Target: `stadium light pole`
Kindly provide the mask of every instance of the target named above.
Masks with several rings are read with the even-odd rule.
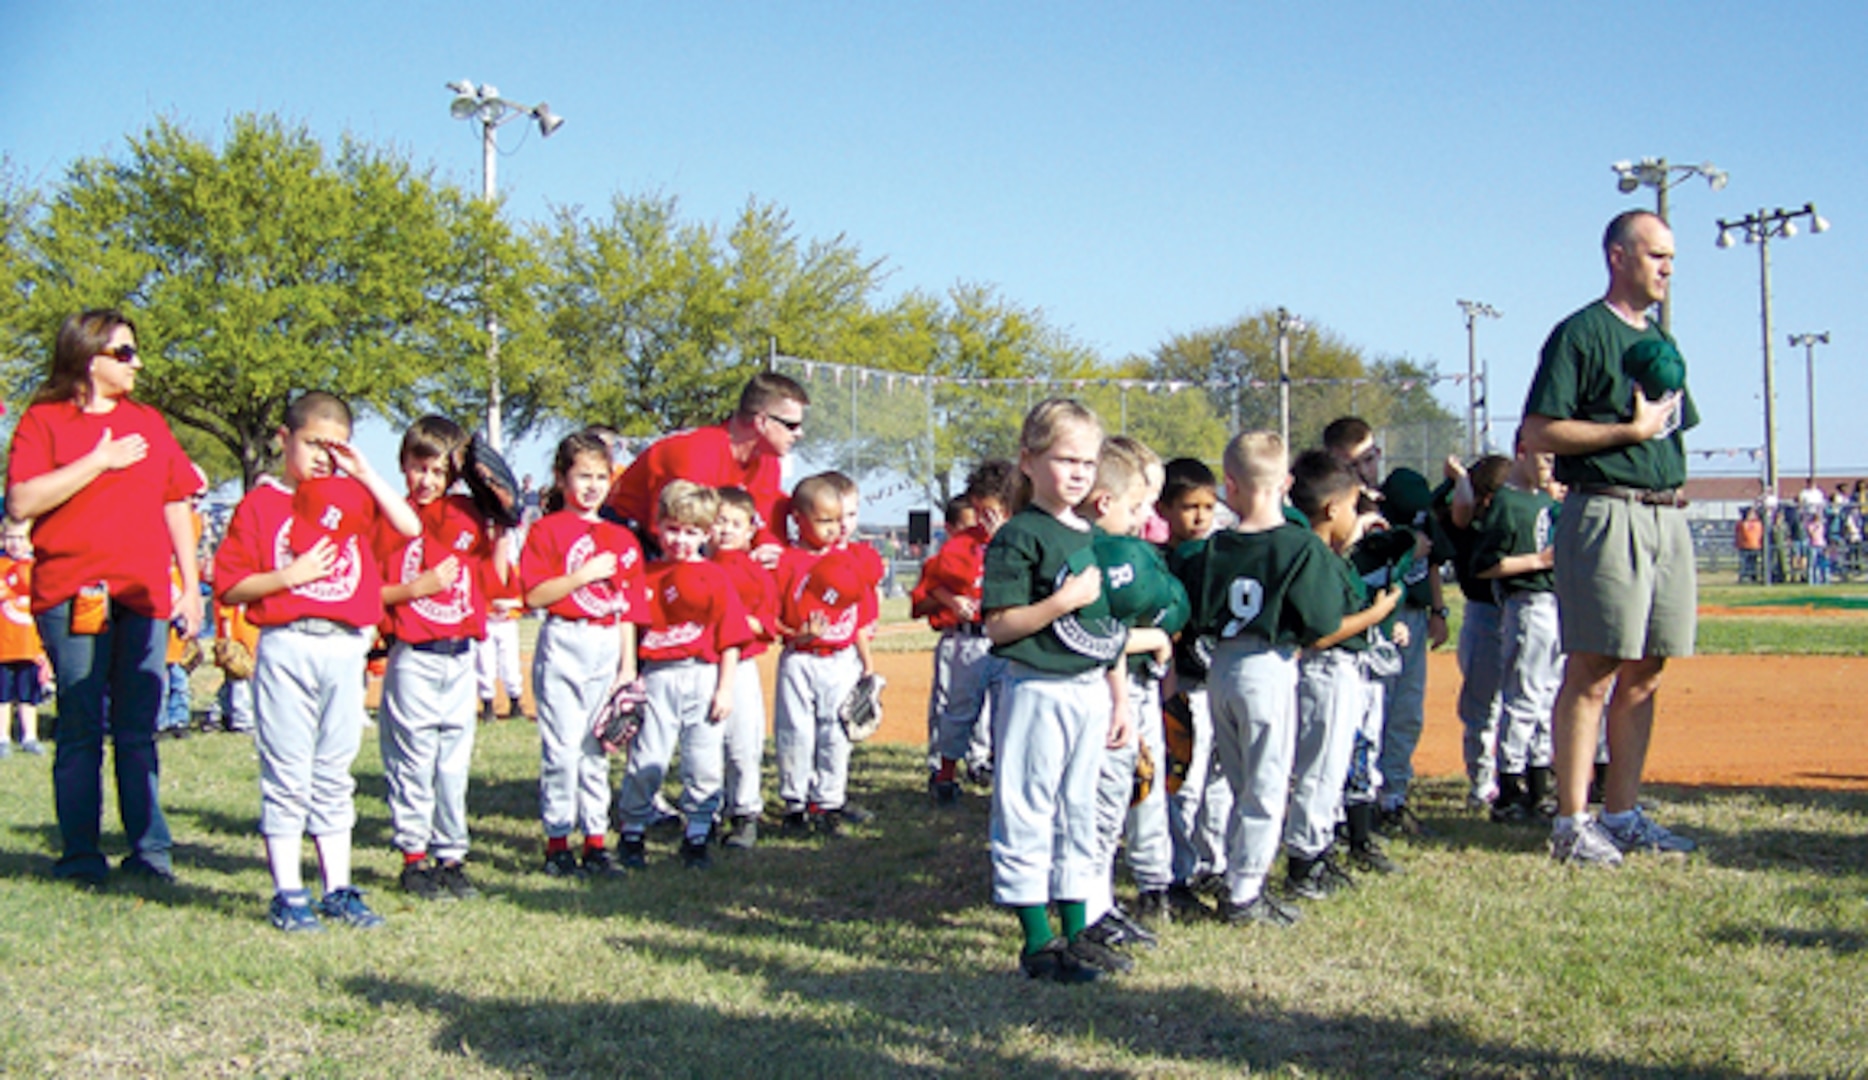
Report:
[[[1501,313],[1488,303],[1460,299],[1456,302],[1464,314],[1468,340],[1468,369],[1467,376],[1469,391],[1468,426],[1468,439],[1469,453],[1475,456],[1480,453],[1480,447],[1477,421],[1480,401],[1476,351],[1476,323],[1480,317],[1497,319],[1502,317]]]
[[[1729,180],[1729,174],[1708,162],[1691,165],[1673,165],[1665,158],[1649,157],[1635,163],[1624,160],[1613,163],[1610,168],[1618,175],[1617,190],[1629,195],[1645,185],[1656,190],[1656,214],[1670,226],[1668,194],[1671,188],[1694,176],[1703,176],[1713,191],[1723,190]],[[1662,329],[1670,334],[1672,301],[1669,297],[1660,303],[1660,320]]]
[[[1814,377],[1814,347],[1819,344],[1826,345],[1830,343],[1830,333],[1826,331],[1817,333],[1790,334],[1788,341],[1792,348],[1802,346],[1806,352],[1806,383],[1808,402],[1809,476],[1812,487],[1818,474],[1816,404]]]
[[[1290,336],[1294,333],[1303,333],[1308,327],[1303,319],[1280,306],[1277,310],[1277,346],[1279,370],[1280,433],[1287,451],[1290,446]]]
[[[1737,221],[1717,220],[1719,232],[1717,247],[1729,248],[1735,245],[1735,233],[1742,232],[1746,243],[1757,244],[1760,256],[1760,282],[1763,361],[1766,508],[1772,510],[1777,500],[1779,483],[1776,426],[1773,338],[1771,323],[1771,303],[1769,243],[1775,237],[1793,238],[1797,233],[1796,218],[1808,217],[1813,234],[1826,231],[1830,223],[1817,213],[1813,203],[1807,203],[1800,210],[1786,211],[1780,208],[1768,212],[1762,209]],[[1766,548],[1766,578],[1769,578],[1769,552]],[[1767,520],[1765,533],[1769,538],[1771,522]]]
[[[520,118],[535,120],[542,137],[548,138],[563,125],[564,119],[551,112],[547,104],[525,105],[502,98],[492,84],[477,85],[464,79],[446,85],[456,96],[449,107],[453,119],[474,121],[480,125],[482,137],[483,199],[491,209],[497,199],[497,129],[507,123]],[[488,442],[496,450],[503,450],[501,430],[501,391],[498,362],[498,320],[489,300],[485,317],[487,333],[488,393],[486,424]]]

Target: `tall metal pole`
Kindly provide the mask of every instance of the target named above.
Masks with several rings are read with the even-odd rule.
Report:
[[[1290,388],[1291,384],[1289,342],[1291,332],[1302,332],[1306,327],[1304,320],[1281,306],[1277,311],[1280,420],[1280,433],[1286,448],[1290,447]]]
[[[1774,359],[1771,310],[1769,242],[1771,234],[1767,228],[1759,233],[1761,300],[1761,321],[1763,341],[1764,373],[1763,371],[1767,494],[1773,498],[1777,497],[1779,484],[1774,374]],[[1761,210],[1758,217],[1765,218],[1765,212]]]
[[[503,450],[501,418],[502,393],[499,372],[499,323],[494,309],[490,301],[486,308],[485,322],[487,337],[488,394],[486,410],[486,428],[489,445],[496,451]],[[483,122],[483,199],[491,210],[496,203],[497,165],[497,128],[495,124]],[[485,263],[486,279],[490,285],[492,275],[491,255]]]
[[[1671,185],[1668,181],[1668,164],[1665,157],[1658,159],[1658,170],[1662,180],[1656,185],[1657,199],[1657,214],[1663,224],[1670,226],[1668,199],[1669,190]],[[1662,299],[1659,306],[1659,321],[1664,334],[1671,337],[1671,327],[1672,304],[1670,296]]]
[[[1809,476],[1813,486],[1818,473],[1816,402],[1814,378],[1814,349],[1816,345],[1830,343],[1829,331],[1818,333],[1804,333],[1790,335],[1788,340],[1791,347],[1802,346],[1806,351],[1806,385],[1808,402]]]
[[[1469,453],[1476,455],[1481,452],[1478,430],[1478,416],[1481,400],[1479,375],[1476,354],[1476,322],[1479,317],[1502,318],[1501,312],[1487,303],[1461,299],[1456,302],[1464,314],[1468,336],[1468,363],[1467,380],[1469,396],[1467,424]]]

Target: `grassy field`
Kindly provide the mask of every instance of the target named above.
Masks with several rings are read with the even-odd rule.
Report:
[[[1015,976],[1013,920],[990,905],[984,800],[941,812],[927,805],[916,755],[907,749],[859,748],[852,786],[879,819],[835,841],[771,841],[706,873],[683,872],[668,842],[652,846],[650,868],[614,885],[571,884],[542,877],[535,811],[536,744],[529,724],[483,727],[471,796],[481,901],[421,906],[396,894],[374,741],[359,759],[358,881],[390,920],[385,929],[288,939],[266,926],[252,747],[229,734],[164,745],[164,798],[178,842],[179,885],[82,892],[46,880],[55,842],[45,758],[0,761],[0,1072],[23,1075],[284,1076],[1144,1076],[1819,1077],[1867,1075],[1868,795],[1790,791],[1651,790],[1655,812],[1704,841],[1692,859],[1639,858],[1617,873],[1569,872],[1544,858],[1540,833],[1502,829],[1466,816],[1452,785],[1429,785],[1421,806],[1439,837],[1394,845],[1412,872],[1311,909],[1305,925],[1287,933],[1177,925],[1131,977],[1081,989],[1030,984]]]

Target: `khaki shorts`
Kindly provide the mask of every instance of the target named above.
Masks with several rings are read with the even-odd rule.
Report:
[[[1695,562],[1689,530],[1682,511],[1674,507],[1648,506],[1617,497],[1572,491],[1559,516],[1555,539],[1555,571],[1563,652],[1598,654],[1625,660],[1691,656],[1694,644],[1697,604]]]

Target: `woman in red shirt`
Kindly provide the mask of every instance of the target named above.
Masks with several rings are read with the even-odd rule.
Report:
[[[50,371],[17,425],[8,466],[7,510],[15,519],[32,521],[36,560],[31,606],[59,685],[57,749],[52,773],[63,849],[53,876],[95,886],[104,882],[109,868],[101,849],[103,732],[111,732],[121,818],[130,850],[119,868],[127,874],[172,881],[171,837],[158,801],[158,760],[154,734],[166,683],[165,644],[171,616],[189,638],[200,629],[201,605],[189,503],[202,481],[159,412],[130,398],[141,365],[133,323],[117,311],[91,310],[67,318],[58,333]],[[171,601],[169,570],[171,558],[183,569],[180,600]],[[169,544],[148,542],[166,533]]]

